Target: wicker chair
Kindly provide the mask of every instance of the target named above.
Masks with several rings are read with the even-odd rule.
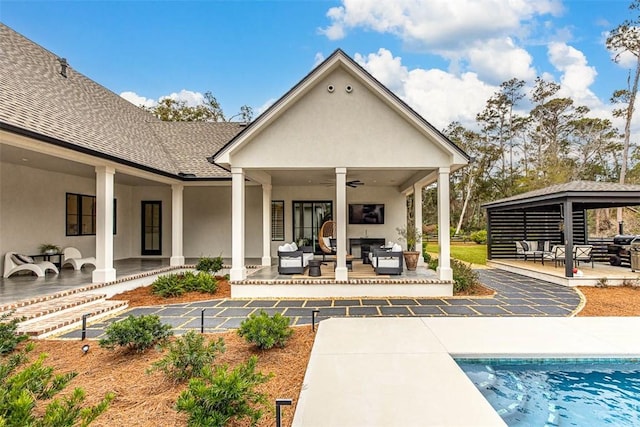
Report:
[[[336,238],[336,226],[335,221],[330,220],[323,223],[320,229],[318,241],[319,246],[323,253],[323,262],[326,261],[326,255],[336,255],[336,248],[332,246],[331,241]]]

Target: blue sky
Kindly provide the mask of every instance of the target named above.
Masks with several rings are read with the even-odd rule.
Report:
[[[68,61],[73,68],[118,94],[129,92],[127,99],[150,103],[173,93],[195,103],[206,90],[214,93],[228,116],[236,113],[244,103],[258,111],[291,88],[323,58],[340,47],[440,129],[455,119],[469,124],[501,82],[515,76],[531,83],[538,74],[563,84],[563,93],[590,107],[596,115],[605,116],[610,113],[609,98],[613,90],[625,86],[627,68],[614,64],[604,45],[605,33],[630,16],[627,0],[342,0],[304,1],[22,1],[0,0],[0,21]]]

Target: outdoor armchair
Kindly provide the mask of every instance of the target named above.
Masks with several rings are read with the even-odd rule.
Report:
[[[31,257],[13,252],[9,252],[5,255],[4,266],[4,272],[3,277],[7,278],[13,274],[20,271],[30,271],[34,273],[39,277],[44,277],[46,270],[51,270],[56,274],[59,272],[55,265],[48,261],[35,262]]]
[[[71,264],[75,270],[79,270],[86,264],[96,265],[96,261],[95,257],[89,257],[83,258],[80,251],[73,247],[68,247],[63,250],[63,257],[62,266],[67,264]]]

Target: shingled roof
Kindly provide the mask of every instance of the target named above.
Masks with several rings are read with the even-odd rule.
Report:
[[[616,200],[624,205],[629,205],[628,200],[634,201],[640,204],[640,185],[606,182],[584,181],[575,181],[567,183],[554,185],[544,188],[501,199],[483,204],[482,207],[488,209],[505,208],[528,204],[547,204],[567,198],[571,198],[579,200],[583,202],[589,200],[593,206],[597,205],[610,206],[616,205]]]
[[[211,123],[195,122],[189,123],[163,122],[68,66],[66,70],[66,77],[61,74],[60,58],[0,23],[0,86],[2,90],[0,101],[0,124],[5,129],[16,131],[25,131],[47,142],[55,143],[166,175],[193,174],[198,178],[225,178],[230,176],[224,169],[207,162],[207,156],[216,151],[243,129],[239,123]]]

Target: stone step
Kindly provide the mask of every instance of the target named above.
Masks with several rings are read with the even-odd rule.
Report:
[[[12,313],[8,318],[8,320],[15,318],[23,318],[25,321],[44,316],[84,304],[103,299],[105,298],[106,294],[99,294],[83,293],[81,294],[75,294],[54,298],[4,311],[0,311],[0,316],[7,313]]]
[[[128,301],[106,300],[99,300],[70,308],[45,316],[20,323],[17,330],[18,334],[41,338],[70,329],[81,326],[83,315],[88,314],[88,322],[92,322],[100,318],[114,314],[128,307]]]

